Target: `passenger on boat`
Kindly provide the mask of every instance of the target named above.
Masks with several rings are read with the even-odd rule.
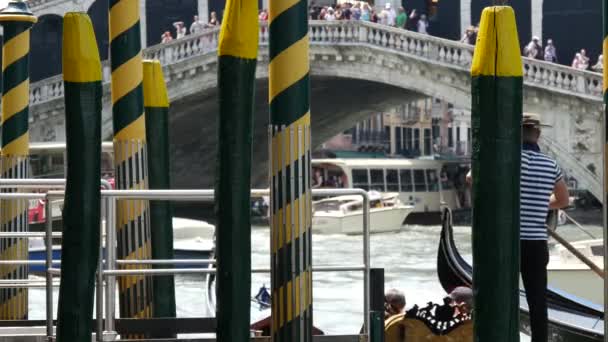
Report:
[[[452,300],[450,304],[457,309],[456,315],[460,314],[458,313],[468,314],[472,313],[473,309],[473,293],[471,288],[463,286],[455,288],[448,296]]]
[[[541,124],[540,115],[533,113],[524,113],[522,124],[522,139],[520,197],[520,271],[530,312],[531,342],[548,342],[547,282],[547,265],[549,261],[548,244],[547,246],[548,235],[545,222],[549,209],[560,209],[569,205],[569,192],[561,170],[553,158],[541,152],[538,143],[541,132],[541,127],[551,127]],[[471,172],[467,176],[467,182],[471,183],[472,179]]]
[[[385,320],[395,315],[404,313],[406,304],[405,295],[400,291],[396,289],[390,289],[385,295]]]

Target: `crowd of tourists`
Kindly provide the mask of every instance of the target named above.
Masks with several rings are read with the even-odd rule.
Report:
[[[357,20],[371,22],[427,34],[430,24],[426,14],[420,13],[417,9],[407,10],[401,6],[397,8],[393,7],[391,3],[387,3],[379,10],[364,1],[356,1],[352,2],[345,2],[341,4],[336,4],[335,7],[329,6],[318,6],[312,3],[309,10],[309,19],[314,20],[339,21],[340,20]]]
[[[534,36],[530,42],[523,48],[523,55],[527,57],[554,63],[559,63],[557,55],[557,50],[553,39],[547,39],[544,49],[541,41],[538,37]],[[581,70],[590,70],[598,72],[603,72],[603,56],[601,53],[598,57],[595,64],[591,65],[591,60],[585,49],[582,49],[576,53],[570,65],[574,68]]]
[[[193,21],[188,30],[183,21],[179,21],[172,23],[175,30],[175,35],[169,30],[165,31],[161,36],[161,43],[166,43],[170,42],[175,39],[179,39],[184,37],[189,34],[196,34],[201,32],[205,29],[215,27],[220,25],[216,12],[210,12],[209,22],[204,22],[199,19],[198,15],[193,16]]]

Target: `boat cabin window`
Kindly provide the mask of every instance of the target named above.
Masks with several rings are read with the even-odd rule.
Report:
[[[335,165],[325,165],[325,164],[321,167],[312,167],[312,188],[342,188],[346,187],[348,181],[346,175],[343,170],[339,167]]]
[[[604,254],[604,249],[602,245],[598,245],[600,246],[591,246],[591,251],[593,256],[603,256]]]
[[[313,206],[313,210],[316,212],[325,212],[336,211],[340,210],[340,207],[343,203],[340,201],[323,201],[321,202],[315,203]]]
[[[395,169],[387,169],[386,172],[386,187],[387,191],[392,192],[399,192],[399,186],[398,171]]]
[[[62,178],[64,173],[64,156],[63,152],[52,152],[54,153],[35,154],[30,157],[30,163],[31,173],[32,177],[37,178]]]
[[[371,169],[370,171],[371,185],[371,190],[373,190],[383,192],[385,191],[384,176],[384,170],[382,169]]]
[[[352,171],[353,183],[353,187],[355,188],[359,188],[364,190],[367,191],[369,190],[369,185],[368,170],[366,169],[353,169]]]
[[[412,174],[411,170],[400,170],[400,176],[401,192],[413,192]]]
[[[428,185],[428,191],[434,192],[439,191],[439,180],[437,176],[437,170],[431,169],[427,169],[426,172],[427,179]]]
[[[425,179],[425,170],[414,170],[414,191],[417,192],[425,192],[427,191]]]

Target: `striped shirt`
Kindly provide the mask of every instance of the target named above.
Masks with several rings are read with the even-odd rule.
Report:
[[[520,193],[521,197],[520,216],[520,240],[547,240],[548,238],[545,223],[549,208],[549,201],[555,185],[563,176],[561,170],[554,159],[540,152],[538,146],[534,144],[524,144],[521,157],[521,176]]]

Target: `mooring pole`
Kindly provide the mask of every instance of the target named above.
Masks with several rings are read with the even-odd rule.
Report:
[[[160,62],[148,60],[143,63],[143,88],[146,123],[146,136],[150,137],[147,142],[149,184],[149,189],[170,189],[169,144],[169,100]],[[173,247],[172,204],[167,201],[150,201],[152,258],[157,259],[174,259]],[[175,290],[174,275],[153,277],[153,307],[154,317],[163,318],[176,317]],[[175,338],[173,333],[154,337]],[[166,266],[158,265],[158,269]]]
[[[473,176],[474,205],[473,218],[473,282],[475,298],[475,341],[513,342],[519,340],[519,221],[522,97],[523,71],[514,12],[511,7],[496,6],[484,9],[471,70],[472,80]]]
[[[270,181],[271,197],[271,233],[272,333],[274,342],[303,341],[308,342],[312,341],[312,270],[311,225],[310,148],[311,144],[310,123],[310,103],[308,19],[308,6],[305,0],[288,1],[278,0],[270,0],[269,33],[270,37],[269,54],[270,149],[271,177]]]
[[[259,30],[257,1],[245,0],[227,0],[225,14],[221,29],[218,50],[219,117],[218,134],[219,139],[216,172],[215,195],[217,226],[217,337],[219,342],[244,342],[250,340],[251,262],[251,212],[250,191],[253,119],[255,91],[255,74],[257,59]]]
[[[604,117],[603,134],[605,141],[603,155],[604,160],[603,177],[604,196],[603,207],[603,229],[604,251],[604,270],[606,270],[606,265],[608,265],[608,168],[607,170],[608,164],[608,0],[603,0],[603,33],[604,37],[603,44],[603,79],[604,101]],[[604,313],[608,312],[608,272],[604,272]],[[608,342],[608,324],[604,324],[604,341]]]
[[[92,321],[96,270],[99,263],[100,227],[100,211],[101,199],[99,181],[101,174],[100,164],[101,146],[102,79],[100,58],[91,19],[85,13],[67,13],[64,18],[63,37],[63,75],[65,92],[67,171],[66,190],[63,213],[63,230],[61,264],[61,282],[59,294],[57,341],[90,342],[93,329]]]
[[[111,88],[113,117],[115,170],[116,188],[121,189],[147,189],[147,163],[146,130],[143,100],[143,72],[140,35],[139,10],[139,2],[131,0],[111,0],[109,4],[109,31],[112,78]],[[151,236],[147,201],[119,200],[117,206],[116,230],[117,236],[117,259],[151,259]],[[120,316],[124,318],[153,318],[153,300],[152,279],[148,276],[126,276],[119,278],[119,298]]]
[[[3,72],[2,111],[1,178],[28,178],[29,162],[29,129],[28,125],[29,111],[29,75],[30,29],[37,20],[30,11],[25,1],[10,1],[7,7],[0,12],[0,24],[3,28],[3,59],[2,68]],[[2,232],[28,232],[28,200],[1,200],[0,205],[1,210],[0,223]],[[28,290],[23,288],[0,289],[0,320],[17,320],[28,319]],[[0,239],[0,260],[28,260],[28,239],[20,238]],[[28,279],[28,265],[5,265],[0,268],[0,279]],[[6,192],[15,192],[10,189]]]

